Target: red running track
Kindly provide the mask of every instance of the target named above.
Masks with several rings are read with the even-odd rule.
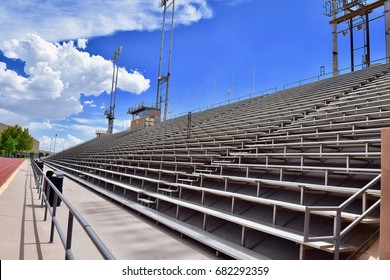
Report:
[[[0,158],[0,188],[5,182],[14,172],[24,161],[24,159],[10,158]]]

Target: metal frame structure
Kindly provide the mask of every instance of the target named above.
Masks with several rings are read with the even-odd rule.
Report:
[[[163,10],[163,15],[162,32],[160,50],[160,55],[158,73],[158,82],[156,98],[156,107],[161,110],[162,103],[164,103],[164,109],[163,120],[165,121],[167,118],[168,107],[169,95],[169,85],[171,72],[170,71],[171,66],[172,48],[174,22],[175,0],[161,0],[159,5]],[[164,36],[165,30],[166,14],[167,10],[172,6],[172,13],[170,30],[169,49],[167,70],[167,74],[164,76],[162,73],[163,56]],[[165,85],[165,96],[162,95],[163,90]]]
[[[362,24],[364,24],[365,33],[364,52],[364,57],[363,62],[367,67],[370,66],[371,61],[370,52],[370,33],[369,22],[370,24],[369,14],[374,10],[382,6],[385,6],[386,26],[386,57],[390,57],[390,39],[388,30],[390,30],[390,15],[388,15],[390,8],[390,0],[381,0],[368,4],[366,0],[326,0],[324,4],[324,14],[333,18],[330,22],[332,26],[332,53],[333,75],[338,75],[339,70],[338,59],[338,32],[337,28],[340,23],[347,22],[350,36],[351,71],[354,71],[355,60],[354,55],[355,51],[354,46],[354,28],[362,29]],[[362,17],[362,23],[358,24],[353,23],[357,17]]]
[[[116,93],[117,89],[118,77],[119,65],[118,67],[119,61],[119,57],[123,47],[119,47],[115,52],[111,60],[113,63],[113,68],[112,85],[110,97],[110,109],[105,111],[104,115],[105,114],[108,120],[108,127],[107,134],[110,134],[109,135],[113,133],[113,128],[115,116]]]

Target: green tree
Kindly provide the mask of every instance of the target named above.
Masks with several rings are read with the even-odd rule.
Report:
[[[12,154],[16,155],[18,153],[30,152],[33,147],[33,139],[29,132],[28,128],[23,129],[18,125],[13,126],[9,126],[1,133],[0,138],[0,150],[9,155]]]
[[[29,134],[29,130],[30,129],[26,128],[18,135],[18,141],[17,148],[18,152],[30,152],[33,148],[33,137]]]
[[[4,144],[4,145],[3,149],[7,156],[16,154],[16,147],[17,143],[15,139],[11,138],[8,138]]]

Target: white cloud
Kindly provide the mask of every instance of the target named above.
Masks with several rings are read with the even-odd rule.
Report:
[[[65,124],[64,124],[57,122],[52,122],[48,120],[38,121],[40,120],[33,120],[35,121],[31,121],[28,125],[30,132],[33,136],[37,134],[37,138],[41,138],[41,135],[50,134],[55,135],[55,133],[62,133],[66,131],[68,131],[69,127]]]
[[[107,120],[104,118],[95,119],[85,118],[77,117],[73,117],[71,120],[77,123],[82,124],[96,125],[101,126],[103,125],[107,125]]]
[[[81,92],[86,96],[97,96],[104,92],[110,92],[112,73],[112,62],[99,56],[89,54],[76,48],[73,41],[65,42],[61,44],[48,42],[36,34],[28,34],[20,40],[13,39],[5,42],[2,49],[5,56],[12,59],[19,59],[25,62],[24,72],[29,76],[24,77],[11,70],[7,69],[6,64],[0,62],[0,90],[1,96],[0,109],[5,109],[19,115],[29,117],[39,117],[47,119],[60,119],[81,112],[83,107],[79,100]],[[120,68],[120,73],[118,79],[118,88],[132,93],[139,94],[147,90],[150,86],[150,81],[137,71],[129,72],[124,68]]]
[[[86,136],[86,139],[92,139],[95,135],[97,130],[107,130],[107,126],[97,126],[78,124],[74,124],[70,126],[71,131],[82,133]]]
[[[87,105],[92,108],[96,108],[97,107],[96,103],[95,105],[93,100],[86,100],[88,101],[84,101],[83,104]]]
[[[253,1],[251,0],[214,0],[212,1],[216,1],[220,2],[223,1],[226,5],[233,6],[238,5],[243,3]]]
[[[77,47],[80,49],[84,49],[82,50],[86,49],[88,40],[86,39],[78,39],[77,42]]]
[[[14,113],[6,109],[4,109],[0,108],[0,115],[1,117],[0,122],[1,122],[8,125],[19,125],[23,127],[25,127],[29,122],[27,117],[21,116]],[[0,98],[0,104],[3,102],[1,96]]]
[[[175,12],[175,21],[183,24],[188,25],[194,22],[197,22],[203,18],[212,18],[212,11],[208,4],[206,0],[187,1],[185,0],[177,0],[178,7]]]
[[[40,143],[40,150],[42,150],[54,152],[59,152],[63,150],[80,144],[85,142],[73,135],[69,134],[67,134],[66,138],[58,137],[50,137],[46,135],[42,137],[39,139]]]
[[[108,0],[104,1],[84,0],[85,1],[71,0],[64,1],[56,0],[30,0],[28,1],[2,1],[0,9],[0,41],[8,40],[21,37],[28,33],[35,32],[47,40],[52,41],[59,41],[80,38],[87,38],[111,34],[117,31],[150,30],[155,30],[160,28],[162,19],[162,9],[158,7],[158,0]],[[207,0],[176,0],[175,15],[176,13],[176,24],[188,24],[198,21],[203,18],[209,18],[213,15]],[[87,42],[80,41],[79,48],[83,49],[83,43]]]
[[[125,89],[136,94],[140,94],[150,87],[150,81],[149,79],[145,79],[144,77],[139,71],[135,70],[131,73],[127,72],[124,68],[119,68],[118,79],[118,88]]]
[[[25,76],[7,68],[6,63],[0,62],[0,109],[1,121],[10,124],[30,125],[30,130],[39,133],[42,148],[49,151],[51,139],[45,131],[60,131],[65,134],[56,139],[58,149],[70,147],[72,143],[80,143],[81,139],[92,139],[97,129],[103,130],[107,128],[106,119],[101,123],[88,121],[84,123],[69,124],[61,126],[59,122],[52,122],[56,119],[60,120],[83,111],[83,106],[98,106],[93,103],[81,103],[80,94],[91,98],[111,89],[112,61],[87,53],[88,38],[107,35],[120,31],[160,30],[162,19],[162,8],[158,7],[158,0],[110,0],[102,1],[86,0],[82,1],[74,0],[61,1],[57,0],[31,0],[27,1],[1,1],[0,9],[0,49],[6,57],[21,61],[24,65]],[[212,10],[207,0],[176,0],[175,15],[175,25],[183,24],[187,25],[212,16]],[[145,78],[140,70],[128,71],[124,68],[119,68],[118,88],[136,94],[146,91],[150,86],[150,80]],[[46,121],[31,122],[32,117]],[[75,40],[62,43],[52,43],[66,40]],[[122,128],[129,125],[122,120]],[[105,109],[104,103],[97,107]],[[73,129],[72,134],[66,134]],[[115,131],[121,128],[117,126]]]
[[[43,123],[47,129],[48,127],[49,129],[53,127],[51,123],[49,122],[51,121],[45,120]]]

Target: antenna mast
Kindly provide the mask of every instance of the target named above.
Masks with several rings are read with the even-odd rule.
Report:
[[[165,102],[163,120],[166,121],[168,109],[169,91],[170,69],[171,65],[172,47],[173,36],[174,22],[174,18],[175,0],[160,0],[159,8],[160,7],[164,9],[163,14],[162,32],[160,50],[160,56],[158,72],[158,82],[156,100],[156,107],[161,110],[161,104]],[[172,13],[170,31],[169,47],[168,64],[167,75],[164,76],[161,74],[162,70],[163,53],[164,39],[165,28],[166,14],[167,11],[170,6],[172,6]],[[165,85],[165,96],[161,96],[163,91]]]
[[[115,52],[111,60],[113,63],[113,68],[112,85],[110,97],[110,109],[105,111],[104,113],[106,116],[108,120],[108,127],[107,134],[110,135],[113,133],[113,128],[115,116],[116,93],[117,89],[118,78],[118,74],[119,66],[118,68],[119,58],[120,54],[122,50],[122,47],[119,47]]]

